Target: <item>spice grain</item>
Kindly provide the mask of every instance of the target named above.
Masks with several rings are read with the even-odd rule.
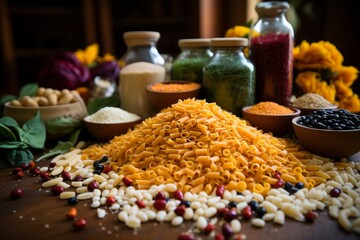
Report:
[[[293,112],[292,110],[288,108],[278,104],[274,102],[266,101],[268,102],[261,102],[255,105],[248,109],[248,112],[256,114],[269,115],[277,115],[288,114],[292,114]]]

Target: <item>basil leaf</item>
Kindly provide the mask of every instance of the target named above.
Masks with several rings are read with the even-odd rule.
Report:
[[[54,134],[58,134],[60,133],[67,134],[73,131],[81,125],[81,120],[77,120],[71,117],[66,116],[64,117],[60,117],[52,119],[49,120],[45,122],[46,129],[49,133]]]
[[[35,162],[38,162],[44,159],[64,153],[69,151],[74,144],[70,141],[62,142],[64,141],[59,141],[57,145],[47,153],[36,159]]]
[[[20,132],[22,132],[22,130],[20,126],[18,124],[13,118],[7,116],[0,118],[0,124],[2,124],[9,128],[16,137],[17,138],[12,140],[20,140]]]
[[[36,148],[40,149],[44,147],[44,145],[46,138],[46,130],[45,125],[43,121],[40,116],[40,112],[38,110],[36,114],[36,115],[25,123],[22,128],[23,132],[20,133],[20,135],[21,141],[25,143],[34,148]]]
[[[94,99],[89,101],[87,105],[88,114],[92,114],[104,107],[119,107],[119,102],[120,104],[119,97],[117,96],[110,96],[112,97]]]
[[[18,166],[23,163],[28,163],[33,160],[33,155],[29,149],[12,149],[8,151],[7,152],[7,159],[11,166]]]
[[[0,148],[5,149],[13,149],[17,148],[22,149],[28,148],[27,144],[23,143],[24,142],[14,141],[1,141],[0,144]]]
[[[0,123],[0,142],[1,140],[0,145],[2,141],[16,141],[17,139],[14,133],[6,126]]]
[[[24,85],[20,90],[19,94],[19,98],[20,98],[24,96],[35,96],[37,91],[39,87],[37,83],[31,83]]]

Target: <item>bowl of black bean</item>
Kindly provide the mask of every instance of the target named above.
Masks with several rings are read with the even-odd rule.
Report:
[[[301,145],[305,147],[310,152],[325,157],[337,159],[345,157],[349,157],[359,152],[360,150],[360,116],[349,112],[347,110],[340,109],[336,110],[317,110],[310,114],[293,118],[292,122],[295,134]]]

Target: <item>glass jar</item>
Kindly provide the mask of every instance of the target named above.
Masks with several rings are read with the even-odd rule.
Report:
[[[285,13],[289,10],[289,4],[285,2],[276,1],[274,2],[262,2],[257,4],[255,9],[259,16],[257,22],[251,27],[250,36],[250,58],[255,65],[256,73],[256,102],[267,101],[272,101],[282,105],[288,105],[292,92],[292,53],[294,41],[294,32],[292,27],[285,17]]]
[[[173,63],[171,71],[171,80],[185,80],[200,83],[202,83],[202,71],[204,64],[208,62],[213,55],[210,49],[210,39],[205,38],[201,39],[183,39],[179,40],[178,44],[181,50],[180,54],[176,58]]]
[[[255,72],[254,67],[250,60],[246,58],[242,49],[248,45],[248,39],[244,38],[215,38],[211,40],[210,46],[214,54],[210,61],[203,67],[203,95],[208,102],[215,102],[224,109],[238,116],[242,116],[242,108],[246,106],[254,104],[255,100]]]
[[[122,35],[127,46],[127,50],[125,54],[121,58],[123,65],[126,65],[135,62],[140,62],[140,61],[163,65],[165,64],[165,60],[157,50],[157,43],[160,38],[160,33],[151,31],[129,31],[131,32],[126,32]]]

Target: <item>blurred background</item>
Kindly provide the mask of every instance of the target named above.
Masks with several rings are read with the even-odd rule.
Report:
[[[161,32],[161,36],[157,47],[160,53],[170,55],[174,57],[179,53],[178,40],[184,38],[213,37],[223,37],[226,30],[237,25],[244,25],[250,21],[256,21],[255,4],[260,0],[120,0],[0,0],[0,96],[10,93],[16,94],[21,86],[27,83],[36,81],[39,69],[49,57],[61,51],[75,51],[97,42],[100,46],[100,54],[110,53],[118,59],[126,52],[126,46],[122,37],[124,32],[138,30],[148,30]],[[295,45],[300,44],[303,39],[312,42],[324,40],[333,43],[343,55],[345,66],[354,66],[360,70],[359,45],[357,37],[360,31],[360,22],[356,13],[360,7],[360,0],[287,0],[291,5],[288,18],[295,30]],[[360,80],[358,79],[353,87],[354,92],[360,93]]]

